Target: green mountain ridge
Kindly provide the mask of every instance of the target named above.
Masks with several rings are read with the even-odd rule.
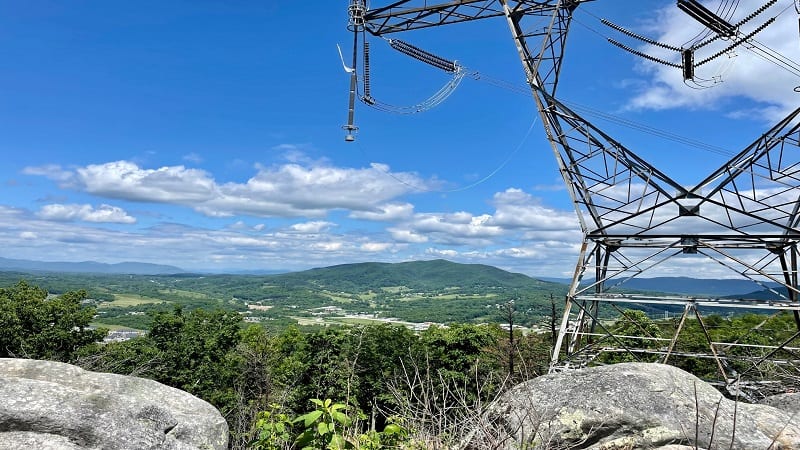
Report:
[[[135,262],[125,262],[110,264],[91,261],[72,262],[52,261],[38,261],[6,258],[0,257],[0,271],[33,272],[72,273],[103,274],[131,274],[138,275],[171,274],[183,272],[184,270],[174,266],[159,264]]]
[[[433,260],[396,263],[382,263],[372,262],[345,264],[283,274],[271,275],[264,278],[282,282],[304,283],[318,288],[348,292],[362,292],[366,290],[402,286],[412,290],[427,291],[432,290],[457,289],[461,290],[497,288],[514,289],[529,289],[546,286],[552,286],[557,284],[535,279],[523,274],[509,272],[492,266],[477,264],[462,264],[441,259]]]

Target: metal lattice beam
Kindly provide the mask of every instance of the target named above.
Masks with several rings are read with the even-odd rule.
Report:
[[[800,109],[794,111],[695,186],[683,186],[559,101],[557,87],[573,12],[586,0],[466,0],[432,3],[422,0],[406,0],[365,11],[360,30],[379,36],[496,17],[505,17],[557,164],[578,216],[584,236],[552,357],[551,371],[597,362],[598,354],[622,351],[639,361],[641,355],[660,354],[668,361],[670,354],[714,359],[724,382],[730,374],[729,360],[739,356],[746,361],[763,361],[772,356],[797,351],[800,333],[787,341],[764,346],[767,356],[737,355],[734,350],[744,348],[742,344],[713,342],[702,317],[706,311],[735,310],[792,311],[800,330],[800,291],[798,287],[798,248],[800,234]],[[741,298],[732,299],[622,294],[611,289],[678,258],[705,258],[773,293],[771,300]],[[599,320],[607,310],[620,311],[620,305],[635,304],[683,312],[681,323],[662,348],[653,348],[651,335],[617,336]],[[698,323],[707,337],[708,353],[675,350],[685,323]],[[636,348],[649,340],[651,345]]]

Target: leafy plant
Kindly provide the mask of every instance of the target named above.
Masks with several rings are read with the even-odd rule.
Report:
[[[292,449],[313,450],[317,449],[336,450],[353,449],[362,450],[413,449],[423,449],[411,442],[409,430],[404,427],[402,419],[390,418],[383,431],[370,430],[360,434],[355,431],[353,419],[346,413],[348,406],[342,403],[336,403],[329,399],[310,399],[316,408],[291,420],[286,414],[278,413],[279,405],[272,405],[270,411],[261,412],[255,424],[258,436],[249,444],[249,448],[259,450],[277,450]],[[292,430],[300,427],[297,436],[293,438]]]
[[[294,419],[293,423],[303,423],[304,431],[296,438],[296,446],[302,449],[327,449],[336,450],[355,447],[343,436],[343,429],[351,423],[350,418],[342,411],[347,409],[347,405],[340,403],[333,403],[331,399],[320,400],[316,399],[310,399],[318,408]]]
[[[280,406],[276,404],[272,404],[269,411],[264,411],[260,412],[254,426],[258,431],[258,436],[249,445],[250,448],[257,450],[280,450],[290,448],[292,440],[291,429],[293,423],[287,414],[279,412]]]

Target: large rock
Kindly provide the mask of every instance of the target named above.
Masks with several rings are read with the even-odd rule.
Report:
[[[63,450],[72,449],[131,450],[163,449],[168,450],[221,450],[227,447],[227,425],[220,413],[211,405],[187,393],[150,380],[127,376],[90,372],[68,364],[46,361],[0,358],[0,450],[39,449]]]
[[[778,408],[791,414],[797,414],[798,420],[800,422],[800,393],[786,393],[784,394],[774,395],[766,398],[762,401],[760,403]]]
[[[536,378],[513,388],[491,406],[483,422],[471,436],[467,449],[547,449],[558,448],[606,450],[633,449],[720,449],[757,450],[800,449],[800,417],[767,405],[745,404],[724,398],[716,389],[690,374],[674,367],[660,364],[628,363],[565,372]]]

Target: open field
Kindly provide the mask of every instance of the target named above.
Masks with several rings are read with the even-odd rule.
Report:
[[[170,295],[174,295],[183,297],[191,299],[204,299],[208,298],[208,295],[198,292],[186,290],[171,288],[163,289],[159,290],[159,293]]]
[[[127,293],[125,294],[114,294],[114,301],[108,302],[103,302],[98,305],[98,308],[119,307],[137,306],[147,304],[156,304],[165,302],[164,300],[149,298],[151,297],[145,297],[135,294]]]
[[[118,325],[111,324],[107,324],[100,322],[90,322],[90,326],[97,328],[105,328],[111,331],[143,331],[145,330],[140,330],[129,327]]]

